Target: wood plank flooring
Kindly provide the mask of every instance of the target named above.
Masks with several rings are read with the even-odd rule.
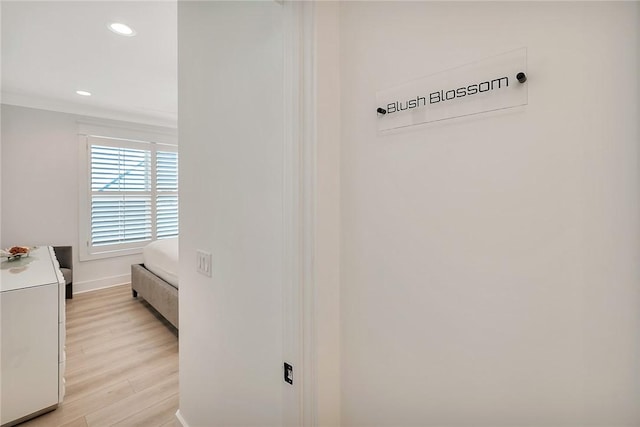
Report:
[[[66,313],[66,395],[60,407],[54,411],[24,423],[20,427],[72,427],[133,426],[156,427],[174,426],[174,415],[178,407],[178,341],[175,329],[150,309],[147,303],[142,300],[132,298],[130,284],[76,295],[72,300],[67,300]]]

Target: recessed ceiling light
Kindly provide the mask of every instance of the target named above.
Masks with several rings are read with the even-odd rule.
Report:
[[[122,23],[115,22],[110,24],[109,25],[109,29],[115,33],[120,35],[127,36],[132,36],[136,35],[136,32],[130,27]]]
[[[79,90],[78,91],[77,89],[76,94],[83,96],[91,96],[91,93],[87,91]]]

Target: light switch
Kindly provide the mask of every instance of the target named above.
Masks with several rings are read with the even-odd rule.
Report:
[[[212,254],[201,250],[197,250],[197,272],[206,276],[211,277],[212,275]]]

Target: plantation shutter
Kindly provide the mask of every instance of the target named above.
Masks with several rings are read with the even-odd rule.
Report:
[[[177,152],[163,151],[157,151],[156,164],[157,188],[156,205],[157,203],[156,216],[156,221],[157,239],[178,236],[178,156]]]
[[[90,240],[89,245],[94,253],[144,246],[150,240],[178,236],[178,155],[174,147],[156,148],[155,144],[98,137],[89,137],[90,215]]]
[[[93,145],[91,145],[91,242],[93,246],[127,243],[148,240],[152,239],[150,152],[146,150]]]

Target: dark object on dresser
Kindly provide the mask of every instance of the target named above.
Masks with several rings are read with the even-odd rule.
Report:
[[[72,246],[53,246],[53,249],[60,266],[60,269],[64,277],[66,287],[65,289],[66,299],[73,299],[73,265]]]

